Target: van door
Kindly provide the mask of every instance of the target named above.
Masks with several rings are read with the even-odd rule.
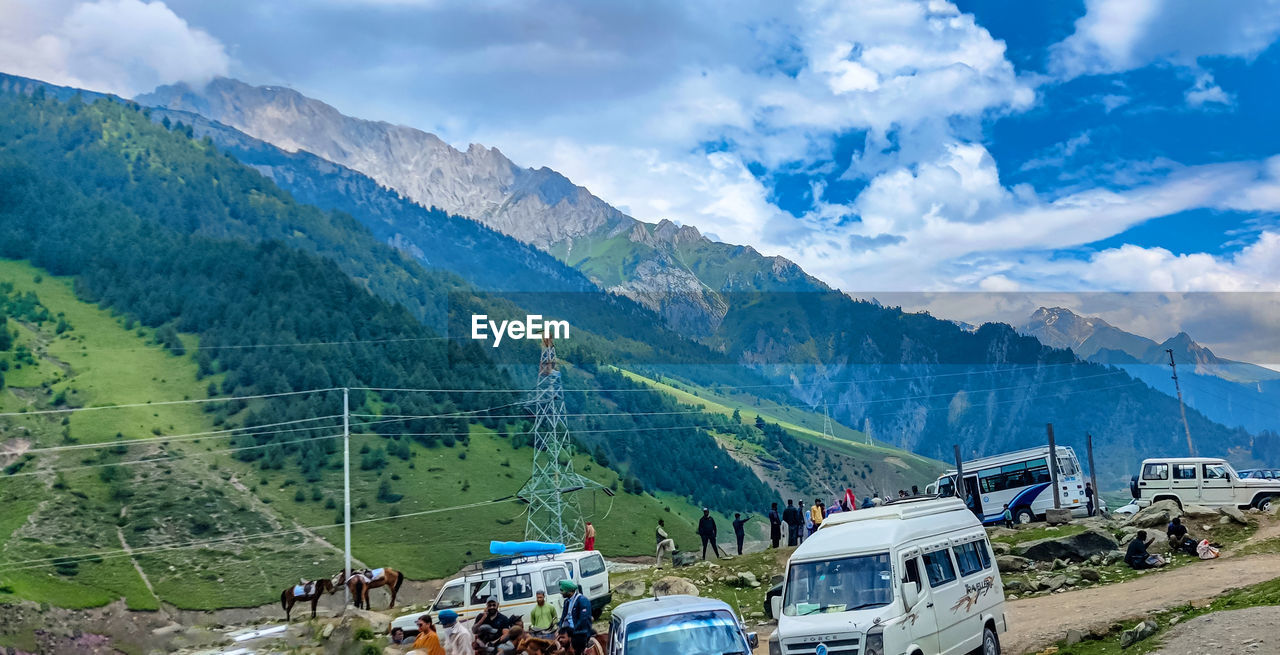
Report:
[[[487,600],[490,596],[499,597],[499,586],[496,572],[484,574],[483,578],[472,578],[467,580],[467,593],[466,604],[464,608],[456,610],[461,619],[471,620],[484,611]]]
[[[1201,467],[1201,499],[1203,503],[1210,505],[1234,505],[1236,501],[1234,488],[1225,463],[1203,463]]]
[[[948,541],[922,548],[921,560],[931,591],[931,600],[937,626],[938,652],[947,655],[965,653],[971,636],[966,614],[963,610],[963,599],[967,594],[959,579]]]
[[[918,592],[918,598],[914,607],[904,607],[904,620],[897,623],[896,627],[904,633],[894,642],[901,644],[915,644],[928,653],[935,653],[938,649],[938,629],[934,602],[930,587],[926,584],[920,550],[916,547],[903,552],[900,556],[900,582],[904,585],[914,585]]]
[[[527,570],[508,571],[500,579],[500,585],[502,592],[502,598],[501,611],[512,619],[519,617],[528,625],[529,614],[536,603],[534,588],[533,573]]]
[[[578,582],[582,589],[582,593],[593,601],[593,607],[602,606],[600,602],[609,592],[609,580],[605,563],[602,556],[597,552],[592,553],[577,560],[578,570]]]
[[[1168,489],[1170,484],[1170,469],[1169,464],[1162,462],[1148,462],[1144,464],[1140,478],[1137,483],[1138,490],[1135,498],[1151,499],[1159,492]]]
[[[1199,467],[1196,463],[1188,463],[1184,464],[1173,464],[1172,473],[1171,489],[1183,503],[1195,503],[1200,502],[1200,488],[1198,471]]]
[[[967,495],[965,499],[966,505],[970,508],[980,521],[984,520],[984,511],[977,475],[965,475]]]
[[[1002,599],[1002,590],[996,587],[996,575],[990,551],[983,532],[955,539],[952,550],[964,595],[959,598],[953,610],[965,629],[957,634],[957,638],[964,640],[960,647],[965,653],[981,646],[983,612]]]

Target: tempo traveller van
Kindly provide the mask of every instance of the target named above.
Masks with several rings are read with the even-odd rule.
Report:
[[[794,551],[787,564],[782,595],[772,600],[778,627],[769,643],[770,655],[955,655],[980,649],[981,655],[1000,655],[1000,635],[1007,630],[1002,581],[982,524],[960,499],[912,499],[891,502],[879,507],[833,515]]]

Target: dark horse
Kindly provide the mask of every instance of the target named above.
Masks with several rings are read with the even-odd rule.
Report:
[[[335,586],[348,585],[355,608],[371,609],[369,595],[370,589],[386,586],[390,596],[390,603],[389,608],[393,608],[399,590],[404,581],[404,574],[390,568],[377,569],[360,571],[353,571],[350,579],[346,578],[345,571],[341,571],[335,576],[334,581]]]
[[[321,596],[326,593],[332,594],[335,588],[329,579],[319,579],[303,585],[297,585],[286,588],[281,594],[281,604],[286,613],[286,622],[290,620],[291,610],[296,602],[309,600],[311,604],[311,618],[316,618],[316,611],[318,602]]]

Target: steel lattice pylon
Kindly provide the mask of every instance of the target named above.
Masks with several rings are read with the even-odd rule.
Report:
[[[567,547],[582,546],[584,522],[580,507],[572,493],[581,489],[600,488],[599,484],[577,473],[572,466],[573,446],[566,422],[563,387],[554,346],[550,339],[544,339],[537,382],[529,405],[534,416],[532,430],[534,454],[531,478],[518,494],[529,504],[525,535],[526,540],[562,543]]]

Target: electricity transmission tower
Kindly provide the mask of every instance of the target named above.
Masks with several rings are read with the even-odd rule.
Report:
[[[823,435],[829,439],[835,439],[832,423],[829,414],[828,405],[824,404],[824,420]]]
[[[532,475],[519,494],[529,505],[524,539],[565,544],[566,548],[582,545],[584,521],[579,505],[572,493],[583,489],[600,488],[599,484],[575,472],[572,461],[573,445],[567,428],[562,381],[552,340],[543,339],[537,382],[529,405],[534,416],[532,430],[534,453]]]

